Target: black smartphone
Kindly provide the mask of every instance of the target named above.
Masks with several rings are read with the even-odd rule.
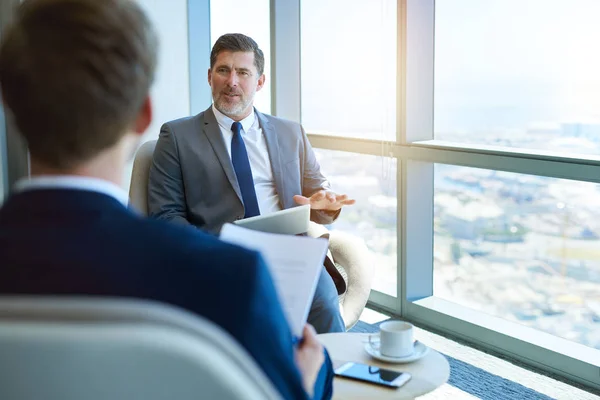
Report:
[[[409,373],[384,369],[374,366],[352,362],[348,362],[338,368],[334,371],[336,375],[347,378],[370,383],[379,385],[390,388],[398,388],[402,386],[410,380],[411,376]]]

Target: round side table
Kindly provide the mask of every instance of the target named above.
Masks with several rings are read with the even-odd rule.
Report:
[[[450,370],[449,364],[444,356],[432,349],[421,359],[410,363],[402,364],[395,364],[378,361],[367,354],[364,348],[369,335],[360,333],[332,333],[318,335],[319,340],[328,351],[332,360],[334,369],[349,361],[376,366],[382,368],[410,373],[412,376],[411,380],[399,389],[393,389],[335,376],[333,399],[412,399],[432,391],[448,381]]]

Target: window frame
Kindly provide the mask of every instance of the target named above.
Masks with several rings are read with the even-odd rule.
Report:
[[[600,183],[600,157],[457,143],[435,140],[433,127],[435,0],[398,0],[397,105],[397,132],[396,143],[307,133],[314,148],[397,158],[398,165],[397,187],[398,203],[398,241],[397,298],[374,290],[369,297],[370,304],[448,336],[472,343],[487,351],[514,359],[529,365],[596,389],[600,389],[600,362],[590,348],[517,323],[484,314],[433,296],[433,184],[434,164],[439,163]],[[275,115],[301,122],[300,31],[300,14],[301,0],[271,0],[273,97],[273,111]]]

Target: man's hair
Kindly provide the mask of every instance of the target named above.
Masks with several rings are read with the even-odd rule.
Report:
[[[90,159],[119,142],[135,121],[148,95],[154,76],[158,43],[156,35],[147,17],[135,2],[130,0],[25,0],[17,10],[13,23],[4,34],[0,49],[0,85],[5,103],[12,112],[18,129],[27,142],[31,156],[51,167],[68,168]]]
[[[223,51],[242,52],[254,52],[254,64],[257,69],[259,76],[263,74],[265,61],[263,52],[255,41],[251,38],[245,35],[238,33],[232,33],[228,34],[225,34],[218,38],[212,49],[210,57],[210,67],[213,68],[216,62],[218,54]]]

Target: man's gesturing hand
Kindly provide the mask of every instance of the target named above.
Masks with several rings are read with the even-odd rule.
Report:
[[[300,371],[303,381],[303,386],[311,398],[314,391],[314,386],[319,372],[325,359],[323,347],[318,340],[314,329],[311,325],[306,324],[303,331],[303,339],[296,350],[295,355],[296,363]]]
[[[336,211],[340,209],[345,205],[351,205],[355,203],[355,199],[349,199],[347,195],[344,194],[340,195],[329,191],[321,190],[314,194],[309,198],[299,195],[295,195],[293,198],[296,203],[302,205],[310,204],[311,209],[320,210]]]

